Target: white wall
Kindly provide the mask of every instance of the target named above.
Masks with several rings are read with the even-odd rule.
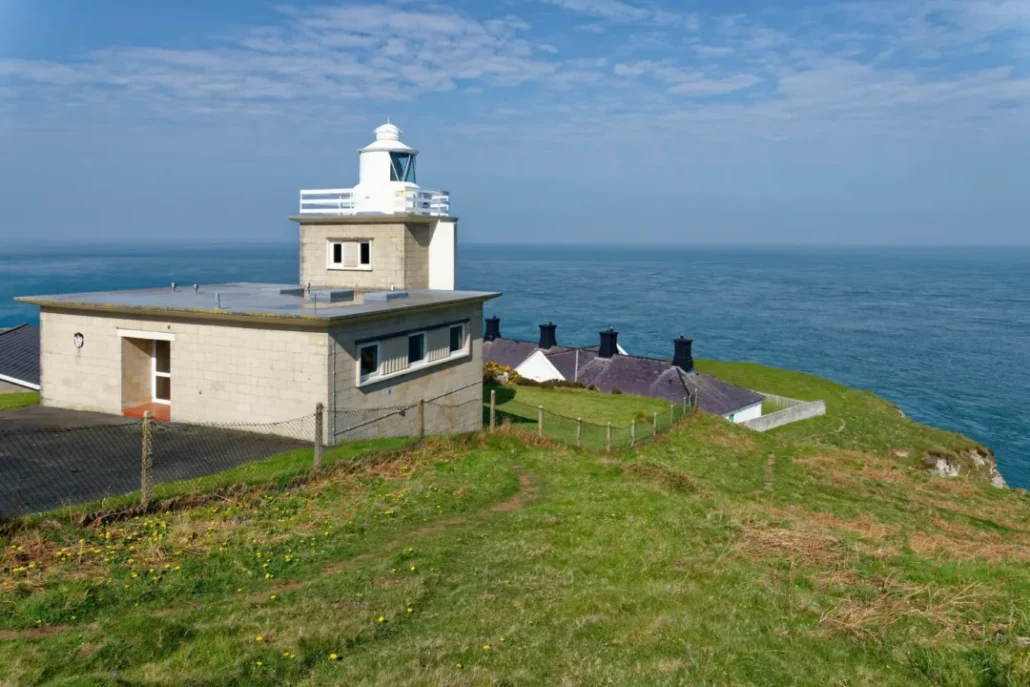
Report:
[[[449,219],[438,220],[433,229],[429,247],[429,289],[455,290],[456,274],[457,220]]]
[[[762,403],[758,402],[735,412],[731,414],[726,415],[727,419],[731,419],[735,423],[739,424],[762,417]]]
[[[534,353],[516,368],[516,372],[523,377],[540,382],[551,380],[563,380],[564,378],[548,359],[544,353],[538,350]]]

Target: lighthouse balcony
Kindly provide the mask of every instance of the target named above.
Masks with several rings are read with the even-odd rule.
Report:
[[[300,191],[299,214],[314,216],[349,216],[369,214],[381,214],[416,215],[446,217],[450,215],[449,195],[448,191],[428,189],[408,189],[395,191],[390,203],[386,207],[378,200],[372,205],[355,193],[354,187],[343,189],[313,189]]]

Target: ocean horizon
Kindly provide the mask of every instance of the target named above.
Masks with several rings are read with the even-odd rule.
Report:
[[[734,246],[730,245],[512,244],[460,243],[458,253],[458,288],[503,291],[503,297],[486,304],[486,314],[500,316],[503,335],[535,340],[540,322],[555,321],[559,343],[593,345],[600,330],[611,326],[619,331],[619,341],[630,353],[671,358],[673,339],[682,333],[695,340],[696,357],[748,361],[807,372],[881,395],[917,421],[962,433],[995,451],[1001,473],[1012,486],[1030,488],[1030,419],[1024,411],[1030,388],[1030,247],[801,245]],[[8,245],[0,258],[0,327],[38,320],[37,308],[12,301],[17,296],[234,281],[297,282],[297,243],[284,241],[267,243],[145,244],[126,245],[64,244],[57,246]]]

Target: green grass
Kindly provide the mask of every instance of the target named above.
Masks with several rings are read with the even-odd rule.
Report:
[[[537,408],[542,405],[545,410],[571,418],[581,418],[586,422],[598,425],[609,423],[620,427],[628,425],[631,421],[651,418],[653,413],[668,414],[669,406],[667,402],[656,399],[623,394],[615,395],[583,389],[567,388],[548,389],[539,387],[488,384],[485,388],[484,402],[488,402],[490,390],[496,390],[497,408],[504,412],[526,417],[535,422],[537,418]]]
[[[14,409],[38,405],[39,401],[39,392],[19,392],[17,393],[10,393],[0,394],[0,410]]]
[[[960,436],[914,424],[877,397],[804,375],[749,365],[703,362],[703,368],[738,383],[795,398],[827,400],[828,415],[758,435],[718,418],[692,414],[660,440],[608,456],[524,444],[508,434],[432,440],[354,471],[335,470],[297,487],[275,481],[299,456],[256,469],[270,484],[204,506],[84,529],[57,518],[18,532],[0,544],[0,684],[105,685],[127,684],[366,685],[1022,685],[1030,682],[1025,646],[1030,630],[1030,502],[1025,491],[994,489],[975,479],[936,480],[919,466],[922,450],[957,452],[974,444]],[[535,402],[559,408],[582,395],[533,389]],[[597,395],[620,406],[631,399]]]

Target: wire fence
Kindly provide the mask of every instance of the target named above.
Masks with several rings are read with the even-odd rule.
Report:
[[[415,440],[426,435],[478,431],[481,427],[481,387],[477,384],[404,407],[327,410],[319,403],[309,415],[281,422],[263,423],[208,423],[158,422],[146,417],[142,420],[113,417],[102,423],[70,428],[59,427],[6,431],[0,428],[0,520],[126,496],[129,504],[141,504],[155,498],[155,485],[195,480],[277,456],[284,456],[284,466],[296,466],[298,474],[322,467],[325,452],[341,445],[381,438],[406,437]],[[59,411],[66,420],[68,411]]]
[[[605,452],[630,448],[655,438],[666,431],[685,415],[693,410],[695,401],[669,405],[668,409],[660,412],[642,413],[625,425],[595,423],[578,418],[555,413],[540,406],[534,406],[509,399],[500,405],[496,405],[495,398],[491,394],[491,400],[484,404],[483,424],[492,430],[507,425],[534,433],[538,437],[592,451]]]

